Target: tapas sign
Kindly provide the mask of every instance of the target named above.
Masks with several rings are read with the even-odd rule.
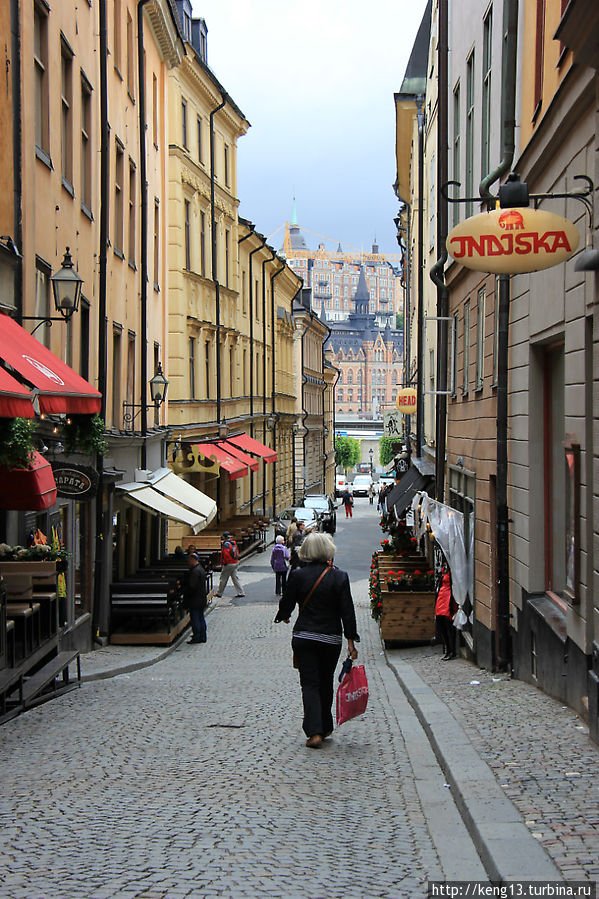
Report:
[[[543,270],[563,262],[570,258],[577,249],[580,239],[579,232],[572,222],[554,213],[526,207],[497,209],[470,217],[453,228],[447,236],[446,247],[451,256],[467,268],[495,274],[515,274]]]

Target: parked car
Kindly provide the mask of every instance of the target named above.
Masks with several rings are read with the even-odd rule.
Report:
[[[368,496],[369,489],[372,483],[372,477],[369,475],[361,474],[355,476],[352,486],[352,491],[354,496]]]
[[[290,507],[279,513],[275,521],[275,537],[280,535],[285,537],[289,525],[294,517],[299,521],[304,521],[306,532],[314,530],[321,530],[320,524],[317,511],[313,508],[299,507]]]
[[[309,495],[304,497],[304,507],[314,509],[317,513],[319,517],[320,529],[332,535],[336,533],[336,507],[330,496],[326,495]]]
[[[347,478],[343,475],[337,475],[335,483],[335,497],[341,497],[347,488],[351,492],[351,485],[347,483]]]
[[[379,488],[384,486],[391,485],[395,484],[395,476],[392,474],[382,474],[379,479]]]

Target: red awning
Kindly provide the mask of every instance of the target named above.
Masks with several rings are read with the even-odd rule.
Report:
[[[35,451],[28,468],[14,468],[8,469],[4,466],[0,468],[0,508],[6,510],[42,511],[54,505],[57,497],[57,490],[51,464],[39,453]]]
[[[39,395],[39,412],[48,414],[59,413],[86,414],[99,413],[101,406],[101,394],[84,379],[11,318],[4,314],[0,319],[0,359],[33,387]]]
[[[32,402],[32,396],[29,390],[22,385],[0,366],[0,417],[4,417],[11,418],[16,417],[33,418],[35,414]]]
[[[194,446],[199,452],[204,457],[218,462],[228,475],[229,479],[234,480],[248,475],[248,466],[235,458],[224,450],[221,445],[209,443],[201,443]]]
[[[263,458],[266,463],[277,462],[277,453],[273,450],[265,445],[245,434],[241,434],[228,438],[227,442],[231,443],[243,450]]]
[[[225,441],[219,445],[228,453],[248,466],[253,471],[257,471],[259,467],[258,461],[245,453],[237,447],[227,441]]]

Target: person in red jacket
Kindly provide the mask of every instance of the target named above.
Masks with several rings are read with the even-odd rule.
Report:
[[[437,593],[435,609],[435,619],[437,638],[442,642],[444,653],[442,660],[448,660],[456,658],[456,637],[453,619],[457,610],[457,605],[452,595],[451,576],[449,566],[445,563],[442,569],[441,578]]]
[[[236,542],[229,532],[224,532],[223,537],[221,551],[221,575],[217,591],[214,597],[221,597],[223,593],[229,578],[231,578],[237,591],[235,597],[241,597],[245,596],[244,590],[240,582],[237,574],[237,570],[239,562],[239,552]]]

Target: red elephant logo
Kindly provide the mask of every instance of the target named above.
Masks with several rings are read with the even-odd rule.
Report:
[[[500,227],[506,230],[520,230],[524,228],[524,221],[522,215],[514,209],[512,209],[499,216],[498,223]]]

